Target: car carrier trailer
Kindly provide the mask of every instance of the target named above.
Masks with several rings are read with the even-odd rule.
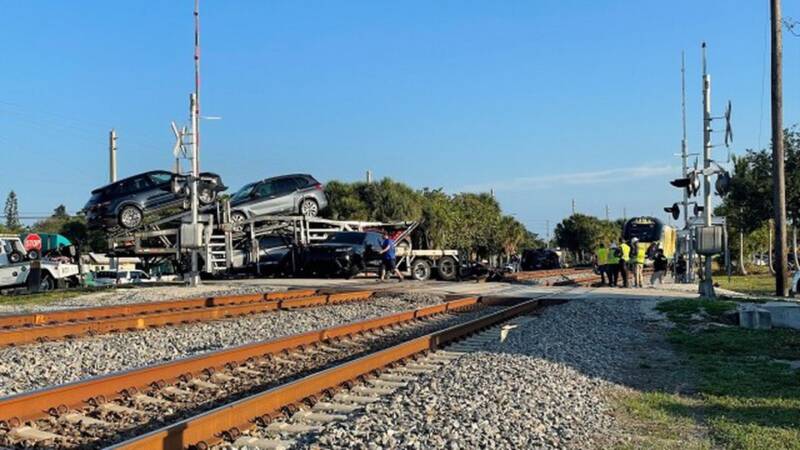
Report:
[[[283,236],[300,248],[324,240],[331,234],[344,231],[377,231],[390,233],[397,243],[397,266],[406,276],[419,280],[426,280],[434,276],[447,281],[454,280],[458,277],[460,261],[458,250],[434,250],[413,248],[411,234],[419,224],[415,222],[400,222],[342,221],[296,215],[283,216],[269,215],[256,216],[234,224],[230,218],[230,208],[227,201],[221,199],[214,208],[207,208],[199,215],[200,229],[201,271],[210,275],[220,276],[249,267],[257,272],[260,252],[258,239],[265,236]],[[145,225],[135,230],[115,230],[110,233],[108,240],[110,254],[116,256],[138,256],[150,266],[168,260],[180,262],[186,260],[189,250],[184,244],[189,233],[190,212],[183,212]]]

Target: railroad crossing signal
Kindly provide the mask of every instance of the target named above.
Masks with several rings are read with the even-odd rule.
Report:
[[[679,203],[675,203],[670,207],[666,207],[665,206],[664,211],[671,214],[673,220],[677,220],[680,216],[680,208],[678,204]]]
[[[670,181],[670,184],[676,187],[681,188],[685,188],[690,196],[695,196],[699,192],[701,183],[697,172],[690,171],[685,178],[680,178]]]

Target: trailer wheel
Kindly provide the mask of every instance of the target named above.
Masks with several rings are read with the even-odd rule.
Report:
[[[42,275],[40,285],[40,291],[50,291],[54,289],[56,284],[54,279],[49,273],[45,272]]]
[[[456,260],[451,256],[445,256],[441,258],[438,264],[438,273],[440,278],[445,281],[452,281],[457,278],[458,270],[458,265]]]
[[[413,279],[419,281],[425,281],[429,279],[431,275],[431,264],[426,260],[422,259],[418,259],[412,263],[411,270],[411,274]]]
[[[10,263],[18,263],[22,261],[23,257],[21,253],[17,251],[11,251],[13,252],[9,253],[8,258]]]

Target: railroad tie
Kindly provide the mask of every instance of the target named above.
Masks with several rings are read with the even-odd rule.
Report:
[[[234,369],[234,370],[239,373],[250,376],[258,376],[262,374],[262,372],[250,369],[246,367],[238,367]]]
[[[163,389],[163,391],[167,394],[175,396],[190,396],[194,394],[190,391],[173,386],[168,386]]]
[[[299,422],[309,422],[326,424],[333,422],[346,420],[347,416],[339,414],[333,414],[305,411],[298,411],[291,417],[292,421]]]
[[[378,378],[379,380],[391,382],[403,382],[416,381],[417,377],[405,375],[397,374],[382,373]]]
[[[363,406],[354,404],[341,403],[325,402],[316,402],[312,408],[312,410],[319,411],[327,411],[341,413],[351,413],[363,409]]]
[[[248,436],[243,436],[234,441],[232,445],[237,448],[254,448],[262,450],[285,450],[290,448],[295,445],[295,440],[285,440],[265,439]]]
[[[372,378],[367,380],[367,383],[377,387],[393,388],[395,389],[404,387],[408,385],[408,383],[403,381],[391,381],[378,378]]]
[[[109,412],[114,413],[121,415],[127,415],[131,416],[140,415],[146,415],[146,412],[132,408],[127,407],[114,403],[108,402],[110,403],[104,403],[99,406],[99,409],[105,412]]]
[[[153,405],[166,405],[172,402],[162,399],[153,397],[143,394],[137,394],[132,398],[136,404]]]
[[[65,437],[52,433],[34,428],[30,426],[25,425],[23,426],[15,427],[9,431],[9,435],[19,439],[40,442],[44,441],[61,440],[66,439]]]
[[[206,390],[217,390],[221,388],[216,384],[202,380],[197,378],[194,378],[189,381],[189,384],[199,389]]]
[[[283,422],[273,422],[267,426],[267,431],[278,433],[303,434],[305,433],[321,431],[323,427],[318,425],[296,424],[291,424]]]
[[[340,402],[348,403],[365,404],[373,403],[379,401],[380,399],[379,397],[371,396],[361,396],[339,393],[334,396],[333,400]]]
[[[358,394],[363,394],[369,396],[375,395],[378,396],[390,395],[396,391],[396,388],[380,387],[376,387],[356,386],[349,391]]]
[[[235,379],[236,378],[232,376],[221,372],[215,372],[209,379],[214,383],[224,383],[229,382]]]
[[[112,425],[110,423],[102,420],[90,417],[80,413],[68,413],[62,416],[65,421],[70,423],[75,424],[90,426],[100,426],[104,427]]]

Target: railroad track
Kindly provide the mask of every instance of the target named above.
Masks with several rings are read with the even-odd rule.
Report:
[[[231,443],[241,437],[243,431],[257,424],[292,431],[312,430],[313,426],[275,422],[282,416],[303,417],[311,421],[327,420],[341,413],[354,410],[370,395],[395,387],[403,379],[386,374],[370,379],[368,386],[355,387],[347,394],[335,392],[355,381],[408,358],[430,351],[520,314],[529,313],[541,307],[543,300],[465,297],[440,304],[368,320],[223,350],[181,360],[99,377],[0,399],[0,447],[98,448],[117,443],[118,448],[205,448],[222,440]],[[312,410],[300,411],[303,402],[314,405]]]
[[[594,272],[590,269],[567,268],[565,269],[556,269],[533,271],[525,271],[513,273],[508,275],[507,278],[514,281],[533,280],[560,277],[586,276]]]
[[[290,290],[283,292],[233,295],[85,308],[17,315],[0,316],[0,347],[5,346],[48,341],[84,335],[100,334],[118,331],[129,331],[221,319],[277,310],[318,306],[365,300],[375,293],[367,290],[332,293],[319,293],[315,290]]]

